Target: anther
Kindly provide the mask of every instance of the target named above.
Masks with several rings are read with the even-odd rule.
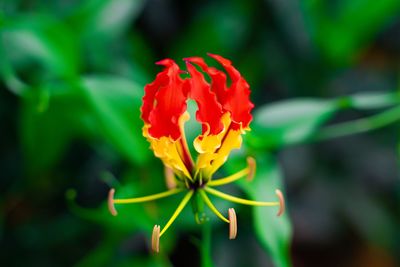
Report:
[[[155,225],[153,229],[152,236],[152,249],[153,251],[158,253],[159,252],[159,248],[160,232],[160,227],[159,225]]]
[[[114,199],[115,189],[113,188],[111,188],[108,194],[108,208],[110,212],[113,216],[116,216],[118,214],[115,208],[114,203]]]
[[[279,210],[277,214],[277,216],[281,216],[284,213],[285,209],[285,202],[284,197],[282,193],[279,189],[276,189],[275,192],[279,199]]]
[[[168,189],[171,189],[176,188],[177,185],[176,182],[173,170],[170,168],[166,166],[165,165],[164,172],[166,185]]]
[[[229,216],[229,239],[235,239],[237,234],[237,223],[236,214],[234,208],[229,208],[228,212]]]
[[[256,172],[256,162],[254,158],[252,157],[247,157],[248,171],[247,177],[247,181],[252,181]]]

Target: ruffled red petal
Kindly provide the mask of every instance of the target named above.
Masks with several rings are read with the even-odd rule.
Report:
[[[223,112],[221,105],[217,100],[216,94],[211,91],[211,87],[204,78],[203,74],[196,69],[188,60],[186,63],[188,71],[191,77],[188,81],[190,85],[190,98],[194,99],[198,106],[198,110],[196,113],[196,119],[202,123],[202,132],[203,134],[207,133],[213,135],[220,133],[223,129],[223,125],[221,119]]]
[[[250,92],[249,85],[236,69],[232,66],[231,61],[224,58],[218,55],[208,54],[209,56],[213,58],[221,64],[227,72],[230,77],[231,81],[231,85],[226,93],[223,98],[223,108],[231,113],[233,123],[231,124],[232,129],[236,130],[241,127],[246,128],[248,127],[252,119],[251,111],[255,105],[250,101]],[[215,70],[209,70],[207,73],[213,78]],[[218,83],[220,84],[221,77]]]
[[[226,101],[228,91],[227,90],[227,78],[224,72],[220,71],[213,67],[209,67],[205,62],[203,58],[197,57],[189,57],[191,58],[186,58],[185,60],[195,64],[200,67],[203,71],[209,75],[212,80],[211,87],[211,91],[215,93],[217,98],[218,102],[223,106]]]
[[[144,88],[145,93],[143,99],[142,97],[143,103],[143,104],[141,108],[141,117],[145,123],[149,124],[150,123],[149,118],[150,113],[153,109],[154,108],[155,96],[159,89],[161,87],[166,86],[169,81],[168,68],[165,68],[164,70],[157,74],[156,79],[151,83],[146,85]],[[166,61],[166,66],[168,66]]]
[[[142,113],[141,117],[149,127],[148,134],[156,139],[166,135],[176,141],[181,135],[178,120],[186,109],[186,101],[190,92],[190,97],[197,101],[198,109],[196,115],[196,119],[202,123],[203,133],[214,135],[220,133],[223,129],[221,118],[224,113],[230,112],[232,122],[230,126],[232,130],[247,129],[252,119],[251,111],[254,106],[249,98],[250,92],[249,86],[245,80],[240,74],[232,65],[230,61],[218,55],[208,54],[222,65],[228,74],[231,80],[231,85],[227,88],[227,78],[224,72],[208,66],[202,58],[196,57],[185,59],[187,63],[187,69],[192,77],[184,80],[179,76],[181,71],[176,63],[170,59],[166,59],[156,63],[165,66],[165,69],[156,76],[156,79],[145,87],[145,95],[143,99]],[[191,63],[195,64],[201,68],[211,79],[211,85],[206,81],[203,74],[194,67]]]
[[[252,119],[251,111],[254,106],[249,97],[250,93],[249,86],[245,80],[240,74],[232,65],[230,61],[218,55],[208,54],[222,65],[230,77],[231,81],[231,86],[227,88],[227,78],[224,72],[208,66],[202,58],[198,57],[193,57],[186,59],[186,60],[199,66],[203,71],[209,75],[212,81],[211,84],[211,91],[215,93],[219,103],[221,104],[224,112],[228,111],[231,113],[232,123],[231,128],[235,130],[248,127]]]
[[[179,76],[181,72],[178,65],[172,59],[167,59],[157,62],[157,64],[165,66],[165,69],[157,75],[155,81],[145,86],[145,94],[143,98],[143,105],[141,109],[141,117],[149,127],[148,131],[149,135],[155,138],[160,138],[164,136],[170,137],[174,140],[180,139],[181,134],[179,124],[179,119],[186,109],[186,102],[188,94],[188,88],[185,81]]]

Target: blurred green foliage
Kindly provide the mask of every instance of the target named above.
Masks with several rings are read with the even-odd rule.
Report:
[[[292,266],[292,245],[293,231],[290,216],[295,193],[287,191],[289,211],[283,218],[276,218],[274,209],[254,208],[251,213],[240,207],[239,224],[243,225],[236,242],[247,242],[254,234],[260,243],[248,242],[255,250],[232,249],[228,243],[226,229],[210,214],[210,225],[200,226],[196,224],[190,209],[186,209],[162,241],[162,253],[158,256],[149,254],[146,243],[153,225],[172,214],[178,197],[143,205],[122,206],[117,217],[110,217],[105,202],[108,186],[116,187],[119,197],[138,196],[165,190],[161,163],[153,157],[148,144],[142,135],[142,123],[139,117],[144,85],[152,80],[158,68],[152,64],[161,57],[170,57],[178,61],[187,56],[205,56],[206,52],[216,53],[232,59],[252,87],[252,98],[256,105],[251,133],[245,136],[243,148],[234,154],[219,175],[231,173],[244,163],[246,154],[255,156],[259,167],[253,183],[239,182],[236,188],[227,189],[252,199],[265,200],[273,198],[275,188],[284,188],[286,184],[278,152],[291,145],[307,144],[353,133],[364,132],[387,125],[400,119],[399,95],[395,93],[397,70],[390,65],[383,69],[374,69],[375,60],[369,63],[368,56],[379,43],[378,36],[399,20],[400,2],[396,0],[319,1],[196,1],[192,3],[173,1],[86,0],[82,1],[10,1],[0,2],[0,71],[2,82],[0,101],[1,119],[6,118],[1,130],[2,144],[13,143],[4,147],[3,174],[12,178],[4,180],[0,204],[2,208],[1,225],[2,263],[6,266],[186,266],[188,262],[203,259],[203,266],[256,266]],[[366,215],[352,213],[368,243],[391,252],[400,247],[391,236],[400,236],[391,221],[396,219],[372,198],[360,202],[363,209],[374,208],[378,217],[370,227],[362,222]],[[364,64],[370,67],[374,74],[383,76],[374,92],[363,92],[362,84],[342,77],[342,73],[354,71]],[[367,116],[363,121],[344,123],[341,114],[350,114],[348,118]],[[373,230],[381,225],[387,225],[384,242]],[[336,91],[335,81],[341,77],[347,91]],[[16,160],[7,160],[10,152],[17,153]],[[217,206],[226,209],[226,203],[217,201]],[[390,55],[382,61],[390,63],[393,59]],[[233,252],[228,260],[221,254]],[[309,261],[306,266],[322,266]]]

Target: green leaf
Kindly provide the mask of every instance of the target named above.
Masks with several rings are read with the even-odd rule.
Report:
[[[120,0],[116,1],[108,0],[89,0],[83,1],[82,5],[78,8],[76,13],[73,17],[75,24],[80,26],[83,31],[85,36],[89,38],[113,39],[120,36],[126,31],[132,22],[133,19],[139,14],[142,9],[144,2],[143,0],[137,0],[133,1],[129,0]]]
[[[334,63],[342,64],[351,62],[356,59],[359,54],[360,49],[364,48],[383,27],[391,21],[400,9],[400,2],[396,0],[381,0],[383,1],[367,0],[339,1],[332,7],[330,2],[318,0],[308,0],[303,3],[304,16],[309,22],[314,39],[328,59]]]
[[[126,235],[138,230],[150,232],[155,223],[153,219],[149,216],[149,212],[147,211],[149,204],[137,204],[115,205],[118,215],[116,216],[112,216],[109,211],[107,204],[107,200],[104,201],[103,205],[96,209],[90,209],[79,206],[75,201],[76,193],[74,190],[68,190],[66,196],[70,210],[76,215],[82,218],[99,224],[110,231]],[[126,198],[144,195],[142,190],[138,187],[138,183],[133,182],[116,187],[116,194],[115,198]]]
[[[47,15],[26,15],[19,17],[14,17],[8,20],[6,24],[2,27],[0,32],[3,44],[2,51],[5,57],[2,61],[6,61],[13,69],[15,68],[14,72],[25,65],[33,62],[38,63],[45,68],[45,72],[39,74],[46,78],[50,74],[65,77],[72,77],[77,73],[79,65],[79,59],[78,48],[75,36],[66,25],[52,17]]]
[[[250,147],[257,148],[273,148],[300,143],[311,140],[317,135],[322,126],[334,116],[338,112],[345,109],[372,110],[390,107],[399,103],[400,99],[399,94],[395,92],[384,93],[380,92],[369,92],[365,93],[359,93],[352,95],[330,100],[326,100],[314,98],[308,98],[287,100],[263,106],[257,109],[254,113],[254,120],[251,125],[252,131],[247,135],[245,139]]]
[[[376,92],[368,92],[364,93],[358,93],[353,95],[349,97],[349,101],[352,108],[363,110],[377,109],[389,107],[396,104],[400,103],[400,98],[399,93],[395,92],[394,93]]]
[[[83,79],[82,84],[82,88],[86,95],[91,111],[95,117],[97,129],[93,129],[110,143],[127,159],[133,163],[143,164],[151,155],[148,144],[142,134],[142,129],[143,123],[140,118],[140,112],[141,100],[143,92],[142,86],[139,85],[130,80],[113,76],[91,76]]]
[[[148,255],[147,257],[141,256],[137,256],[132,259],[126,260],[121,262],[114,266],[119,267],[130,267],[134,266],[147,267],[172,267],[172,264],[169,262],[168,257],[158,257],[155,255]]]
[[[305,140],[310,137],[321,124],[325,122],[333,116],[338,107],[335,102],[325,100],[311,99],[297,99],[293,100],[289,100],[264,106],[258,109],[254,113],[254,120],[251,125],[252,131],[245,137],[251,147],[274,147],[292,144]]]
[[[244,2],[237,1],[231,2],[211,2],[205,6],[206,8],[194,16],[193,22],[188,25],[187,29],[183,34],[180,41],[175,42],[175,46],[171,49],[173,57],[180,60],[182,58],[196,55],[201,56],[205,56],[207,52],[221,54],[226,56],[232,54],[244,45],[245,41],[249,38],[251,17],[251,7]],[[219,11],[224,9],[224,13]],[[218,12],[218,16],[214,15]]]
[[[88,134],[87,127],[85,126],[90,119],[87,112],[85,100],[80,92],[68,86],[56,83],[58,84],[50,84],[42,88],[37,88],[33,89],[23,98],[20,119],[20,135],[23,149],[26,159],[26,163],[29,169],[34,172],[49,169],[61,158],[70,141],[78,136],[84,136]],[[43,101],[42,94],[46,96]]]
[[[290,220],[287,211],[280,217],[276,216],[278,209],[276,208],[260,207],[253,207],[254,227],[257,236],[262,245],[271,257],[276,267],[289,267],[291,264],[289,249],[292,236],[292,230]],[[252,200],[269,201],[277,199],[275,193],[275,189],[280,189],[283,193],[285,195],[283,188],[283,177],[280,169],[275,159],[273,159],[269,154],[261,154],[256,156],[257,166],[257,171],[253,181],[249,182],[245,181],[241,181],[239,184],[240,186]]]
[[[83,79],[80,87],[74,84],[50,83],[31,90],[23,99],[21,118],[21,138],[28,165],[34,171],[49,169],[61,158],[71,139],[104,140],[113,146],[120,154],[131,162],[137,164],[142,164],[150,158],[151,153],[141,130],[143,123],[139,118],[142,92],[142,87],[130,80],[113,76],[91,76]]]
[[[102,266],[106,266],[111,264],[113,256],[118,245],[122,238],[111,234],[108,234],[104,240],[102,240],[102,243],[85,255],[86,256],[73,266],[76,267],[81,267]]]

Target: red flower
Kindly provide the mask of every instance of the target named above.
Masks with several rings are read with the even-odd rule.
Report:
[[[153,228],[152,247],[154,251],[159,251],[159,239],[171,225],[194,195],[198,195],[209,208],[213,212],[222,220],[230,225],[229,239],[234,239],[237,231],[236,220],[236,214],[233,208],[229,209],[227,218],[222,215],[212,203],[207,194],[213,195],[229,201],[246,205],[259,206],[280,206],[278,216],[282,214],[284,207],[284,200],[281,192],[276,190],[279,201],[271,202],[262,202],[243,199],[228,195],[213,188],[222,185],[233,182],[245,176],[250,180],[255,172],[255,162],[254,158],[248,158],[248,167],[228,177],[212,180],[212,176],[227,159],[231,150],[236,148],[240,148],[242,141],[241,135],[250,129],[249,125],[252,119],[251,111],[254,106],[249,99],[250,89],[246,81],[232,65],[230,61],[220,56],[209,54],[211,58],[215,59],[224,69],[229,76],[230,82],[229,87],[225,72],[208,66],[202,58],[194,57],[184,59],[186,63],[189,78],[181,78],[183,72],[173,60],[165,59],[156,63],[165,67],[152,83],[146,85],[141,110],[141,117],[144,122],[143,133],[150,143],[155,155],[161,159],[165,165],[168,191],[144,197],[125,199],[114,199],[114,188],[109,191],[109,210],[114,215],[118,214],[113,204],[139,203],[158,199],[188,191],[171,217],[162,229],[157,225]],[[194,147],[198,154],[194,162],[190,153],[184,131],[184,124],[190,117],[187,111],[187,99],[193,99],[197,104],[196,120],[202,125],[202,132],[193,142]]]
[[[210,54],[208,55],[220,63],[228,74],[231,81],[230,87],[227,83],[227,77],[223,71],[208,66],[201,57],[184,58],[190,77],[185,79],[180,77],[183,72],[173,60],[166,59],[156,63],[165,66],[164,70],[157,75],[155,81],[145,87],[145,96],[143,97],[142,118],[145,123],[143,134],[151,144],[156,156],[161,158],[166,166],[170,167],[181,179],[188,179],[191,183],[198,182],[197,177],[201,175],[204,182],[210,181],[212,175],[226,160],[231,150],[241,146],[241,136],[246,130],[250,130],[249,125],[252,119],[251,111],[254,106],[249,99],[250,91],[248,83],[232,65],[230,61],[220,56]],[[194,163],[188,149],[183,126],[189,118],[186,101],[192,98],[197,104],[196,120],[202,124],[202,134],[195,139],[194,144],[195,149],[199,153]],[[206,79],[208,75],[210,84]]]

